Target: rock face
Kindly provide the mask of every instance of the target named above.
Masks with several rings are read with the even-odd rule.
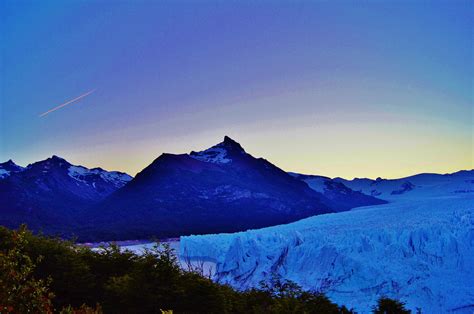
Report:
[[[241,145],[226,136],[223,142],[203,151],[180,155],[163,154],[141,172],[126,186],[100,204],[100,215],[95,217],[91,230],[98,226],[111,232],[107,237],[116,238],[136,238],[154,236],[167,237],[198,233],[231,232],[286,223],[318,214],[335,211],[330,200],[264,159],[258,159],[245,152]]]
[[[393,197],[390,204],[367,207],[339,213],[321,215],[285,225],[232,234],[181,237],[180,254],[217,260],[216,280],[241,289],[256,287],[261,280],[268,280],[274,274],[294,281],[307,289],[324,292],[334,301],[352,307],[360,313],[369,313],[379,296],[393,297],[407,302],[408,307],[415,311],[417,306],[427,313],[473,313],[474,304],[474,193],[457,191],[471,191],[474,184],[474,171],[465,171],[450,175],[425,175],[400,182],[410,181],[418,187],[405,193],[391,194],[392,186],[384,193]]]
[[[25,168],[18,167],[18,171],[10,171],[9,176],[0,181],[0,224],[14,229],[23,223],[27,223],[30,228],[36,231],[42,230],[47,233],[67,234],[69,230],[74,230],[74,226],[78,226],[82,223],[77,220],[81,211],[103,199],[132,179],[129,175],[118,172],[109,172],[99,168],[90,169],[80,166],[75,166],[60,157],[54,156],[45,160],[34,163]]]

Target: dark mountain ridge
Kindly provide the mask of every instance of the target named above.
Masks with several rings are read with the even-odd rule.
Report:
[[[285,172],[264,159],[257,159],[249,154],[236,142],[225,136],[224,141],[204,151],[178,155],[170,154],[163,154],[137,175],[131,182],[98,205],[97,210],[101,214],[89,225],[91,234],[97,225],[102,226],[102,230],[112,230],[111,238],[138,238],[152,235],[166,237],[197,233],[231,232],[285,223],[318,214],[333,212],[331,201],[318,192],[312,190],[303,182],[296,180]],[[114,217],[113,222],[108,217]]]
[[[289,174],[262,158],[255,158],[244,150],[240,144],[226,136],[222,142],[203,151],[186,154],[162,154],[133,178],[121,172],[109,172],[99,168],[90,169],[73,165],[61,158],[56,156],[32,164],[25,168],[18,167],[16,171],[8,170],[8,176],[0,180],[0,199],[4,200],[0,206],[0,224],[13,228],[25,222],[34,230],[65,237],[76,236],[82,241],[95,241],[137,239],[156,237],[173,237],[182,235],[238,231],[287,223],[314,215],[345,210],[361,205],[380,204],[380,200],[351,191],[341,183],[328,191],[320,192],[311,188],[306,182]]]

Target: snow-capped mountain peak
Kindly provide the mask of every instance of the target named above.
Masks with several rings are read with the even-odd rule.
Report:
[[[232,162],[232,154],[236,153],[241,154],[245,154],[245,151],[240,144],[229,137],[225,135],[224,141],[210,148],[203,151],[197,152],[193,151],[189,154],[194,159],[206,162],[221,164],[226,164]]]
[[[74,179],[72,182],[77,186],[87,186],[97,191],[101,194],[105,191],[111,192],[123,186],[133,178],[127,174],[116,171],[109,171],[99,168],[94,168],[90,169],[83,166],[70,164],[67,160],[56,155],[54,155],[46,159],[30,164],[24,169],[27,176],[31,178],[35,178],[36,182],[42,182],[46,179],[50,182],[52,177],[54,177],[61,181],[70,178]]]
[[[15,164],[11,159],[3,163],[0,163],[0,179],[3,179],[11,175],[11,173],[14,173],[23,171],[25,168]]]
[[[67,169],[71,164],[66,160],[56,155],[54,155],[44,160],[38,161],[28,165],[25,169],[28,170],[33,170],[34,172],[49,173],[55,169]]]
[[[112,184],[118,188],[123,186],[133,178],[128,174],[116,171],[106,171],[100,168],[89,169],[82,166],[77,166],[71,165],[68,169],[68,175],[76,180],[84,183],[88,183],[90,181],[95,177],[99,176],[103,180],[107,182]]]

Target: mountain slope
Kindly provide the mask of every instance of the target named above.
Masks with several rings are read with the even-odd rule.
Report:
[[[97,207],[100,214],[90,226],[91,230],[100,228],[110,230],[110,238],[136,238],[154,236],[175,236],[194,233],[228,232],[286,223],[314,215],[334,211],[331,202],[321,194],[311,189],[303,182],[294,178],[264,159],[257,159],[246,153],[240,144],[226,136],[223,142],[204,151],[181,155],[163,154],[141,172],[126,186],[112,195]],[[115,217],[112,222],[109,217]]]
[[[474,170],[463,170],[449,174],[438,174],[424,173],[398,179],[387,179],[377,178],[376,180],[356,178],[352,180],[348,180],[340,178],[333,178],[334,181],[342,183],[355,191],[359,191],[365,194],[374,196],[383,199],[393,201],[401,198],[406,199],[416,199],[443,195],[448,196],[454,196],[458,194],[474,194],[474,182],[473,178]]]
[[[298,174],[296,173],[289,173],[294,177],[308,184],[309,187],[314,190],[321,193],[332,202],[337,211],[344,211],[353,208],[363,206],[382,204],[387,203],[385,201],[363,193],[359,191],[355,191],[349,188],[341,182],[336,181],[330,178],[322,176]]]
[[[26,223],[34,230],[42,230],[47,233],[54,233],[63,230],[67,231],[69,227],[80,222],[76,221],[78,213],[85,208],[101,200],[131,180],[129,175],[117,172],[108,172],[99,168],[90,169],[80,166],[75,166],[60,157],[54,156],[52,157],[29,165],[21,171],[11,172],[9,176],[0,181],[0,224],[14,228],[22,223]]]
[[[13,173],[15,173],[20,172],[24,170],[24,168],[16,164],[15,164],[11,159],[6,162],[2,163],[0,163],[0,180],[5,178],[9,176]]]

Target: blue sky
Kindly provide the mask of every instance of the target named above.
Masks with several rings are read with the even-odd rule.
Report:
[[[469,1],[430,2],[424,1],[299,1],[295,2],[275,1],[244,2],[239,1],[4,1],[0,5],[1,35],[0,160],[13,159],[22,165],[57,154],[74,163],[136,173],[164,151],[179,153],[203,149],[220,141],[226,134],[237,140],[252,154],[266,158],[286,170],[333,176],[397,177],[420,172],[449,172],[473,167],[473,4]],[[94,93],[75,103],[40,118],[39,114],[94,89]]]

